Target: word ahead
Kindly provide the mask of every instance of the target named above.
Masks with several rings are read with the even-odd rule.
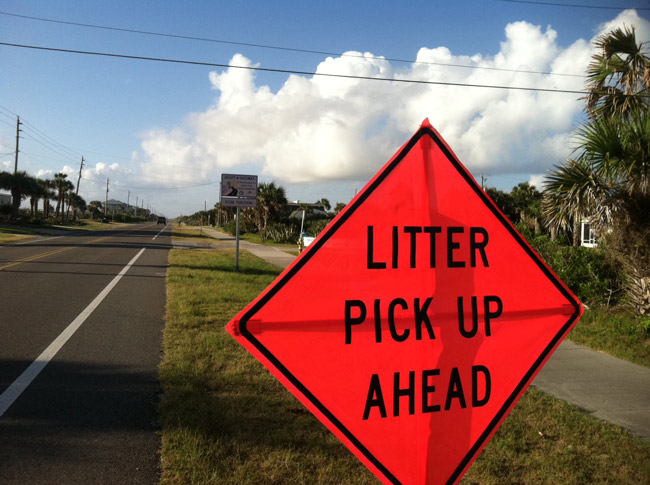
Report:
[[[463,389],[463,385],[459,368],[453,366],[445,380],[447,384],[443,389],[444,407],[435,403],[437,379],[440,375],[442,369],[432,369],[422,370],[418,375],[419,381],[416,386],[416,371],[409,371],[407,385],[402,385],[400,372],[394,372],[392,382],[392,416],[397,418],[400,414],[400,403],[405,397],[408,404],[408,414],[413,415],[416,411],[416,405],[421,405],[420,413],[431,413],[451,410],[453,402],[461,409],[466,408],[468,400]],[[471,407],[480,407],[485,405],[489,400],[491,392],[491,380],[489,371],[486,366],[476,365],[471,367]],[[362,420],[367,420],[373,408],[376,408],[381,418],[387,418],[387,410],[379,374],[372,374]],[[482,397],[479,398],[479,384],[483,385]]]

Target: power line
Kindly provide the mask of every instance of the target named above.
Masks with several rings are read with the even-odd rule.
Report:
[[[49,146],[52,144],[48,144],[38,139],[28,135],[29,136],[23,136],[24,139],[27,139],[35,142],[62,157],[63,160],[67,160],[67,161],[72,163],[73,159],[68,157],[70,157],[70,155],[62,152],[58,150],[53,146]]]
[[[167,186],[155,187],[142,187],[132,186],[114,183],[114,185],[124,188],[132,189],[145,190],[180,190],[189,188],[193,188],[211,185],[220,184],[220,180],[216,180],[218,181],[213,181],[199,184],[184,186],[171,187]]]
[[[25,124],[28,128],[28,130],[32,135],[42,139],[46,143],[66,152],[72,157],[77,158],[80,154],[76,150],[61,143],[55,140],[49,136],[32,124],[26,121]]]
[[[557,93],[587,95],[589,91],[579,90],[568,90],[514,86],[492,85],[448,82],[411,79],[390,78],[352,75],[283,69],[265,68],[257,66],[241,66],[226,64],[153,57],[139,56],[102,52],[67,49],[0,42],[0,45],[12,47],[44,51],[127,59],[171,63],[209,67],[244,69],[246,70],[299,75],[362,80],[392,82],[411,84],[435,85],[480,88],[482,88]]]
[[[421,61],[375,56],[371,56],[305,49],[226,40],[158,32],[107,26],[29,16],[0,11],[0,15],[9,16],[31,20],[81,27],[138,34],[145,35],[215,43],[276,50],[341,57],[347,57],[378,60],[414,64],[432,65],[461,68],[534,74],[576,77],[586,77],[585,75],[579,74],[558,73],[482,66],[475,66],[428,61]]]
[[[15,124],[7,122],[8,121],[0,120],[0,123],[3,123],[9,126],[13,129],[15,125]]]
[[[570,4],[554,2],[547,2],[528,0],[497,0],[499,1],[511,3],[518,3],[538,5],[546,6],[559,7],[581,8],[590,9],[596,9],[619,10],[632,9],[646,11],[650,11],[650,8],[642,7],[622,7],[608,6],[596,5],[574,4]]]
[[[42,145],[61,156],[66,161],[75,161],[78,157],[88,153],[111,159],[123,159],[134,163],[159,165],[160,166],[167,166],[167,164],[135,159],[131,157],[107,154],[81,148],[70,147],[59,142],[46,134],[41,130],[21,117],[21,123],[30,127],[25,131],[43,140],[42,141],[29,137],[25,137]],[[4,116],[12,120],[18,115],[0,104],[0,109],[13,114],[11,115],[7,114],[0,111],[0,115]],[[16,123],[10,123],[0,119],[0,122],[5,124],[13,129]],[[49,144],[68,153],[64,154],[55,150],[53,147],[45,146]],[[67,157],[72,157],[74,160]]]

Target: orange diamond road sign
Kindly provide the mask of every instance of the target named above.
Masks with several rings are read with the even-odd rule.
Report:
[[[285,385],[306,406],[384,483],[452,483],[458,481],[486,444],[542,366],[583,313],[580,302],[535,253],[474,180],[426,119],[424,124],[288,269],[226,326],[228,331]]]

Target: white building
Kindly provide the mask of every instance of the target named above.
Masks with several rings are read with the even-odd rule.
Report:
[[[583,220],[581,223],[581,245],[587,247],[593,248],[598,246],[596,234],[591,223]]]

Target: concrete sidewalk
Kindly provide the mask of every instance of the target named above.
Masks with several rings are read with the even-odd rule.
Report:
[[[618,425],[645,439],[650,439],[650,368],[637,365],[565,340],[558,348],[534,380],[533,385],[539,389],[558,398],[576,405],[596,417]]]
[[[287,253],[275,247],[240,240],[240,249],[246,250],[259,257],[277,266],[284,268],[289,266],[296,256]],[[232,246],[235,245],[235,237],[225,233],[220,232],[210,228],[203,227],[203,231],[215,239],[220,243],[226,243]]]
[[[580,407],[594,416],[627,429],[636,435],[645,439],[650,439],[650,368],[643,367],[564,340],[535,379],[532,385],[546,393]],[[296,258],[276,248],[248,242],[240,240],[240,247],[273,264],[285,268]],[[206,227],[202,229],[218,241],[219,246],[235,244],[235,237]]]

